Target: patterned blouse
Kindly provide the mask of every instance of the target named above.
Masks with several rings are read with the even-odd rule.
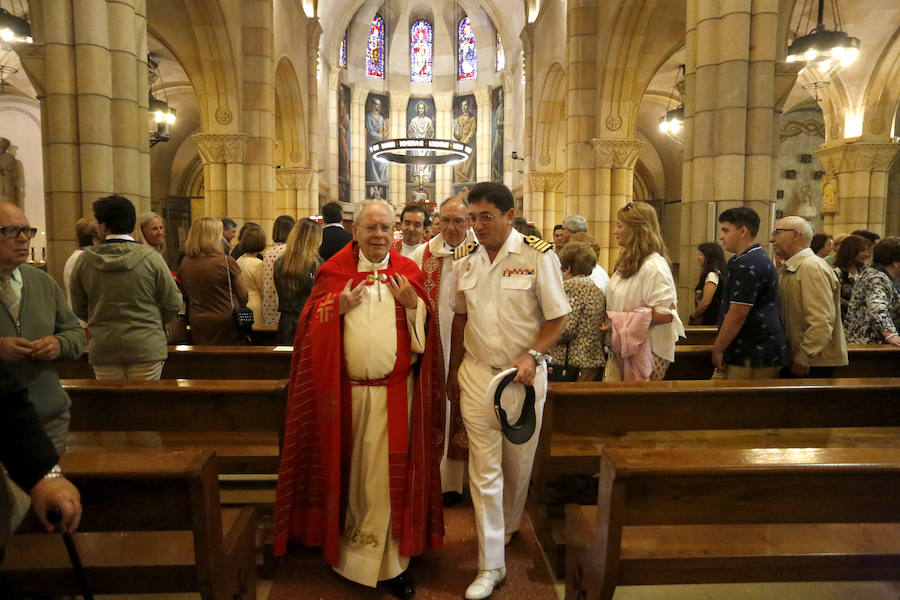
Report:
[[[844,326],[847,343],[886,343],[882,331],[896,332],[900,323],[900,295],[882,266],[876,264],[868,267],[861,273],[857,282],[854,286]]]
[[[606,320],[606,300],[603,293],[588,276],[576,276],[564,282],[564,289],[572,309],[565,328],[558,342],[548,350],[553,364],[564,365],[566,361],[566,346],[568,342],[568,361],[570,365],[582,368],[602,367],[606,362],[603,346],[604,333],[600,328]]]
[[[275,243],[272,247],[265,251],[263,258],[264,267],[263,274],[262,305],[263,319],[263,324],[271,328],[277,327],[279,321],[280,315],[278,311],[278,298],[274,280],[274,262],[284,254],[286,243]]]

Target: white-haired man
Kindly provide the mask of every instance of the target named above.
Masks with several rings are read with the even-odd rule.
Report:
[[[389,580],[393,596],[412,599],[416,589],[406,573],[410,556],[441,546],[443,531],[439,466],[443,435],[444,402],[442,394],[443,366],[439,358],[440,340],[436,327],[426,334],[427,299],[422,274],[416,264],[391,247],[394,217],[392,208],[385,201],[375,201],[363,206],[354,225],[354,242],[343,247],[317,271],[315,284],[299,322],[286,419],[286,429],[275,505],[275,553],[283,554],[290,539],[311,546],[322,546],[326,560],[343,577],[374,588],[379,580]],[[410,367],[418,359],[418,370]]]
[[[847,348],[842,326],[840,307],[840,285],[832,269],[809,248],[813,232],[809,223],[799,216],[788,216],[777,221],[771,236],[774,252],[783,261],[778,270],[779,282],[779,306],[781,318],[787,337],[789,366],[782,371],[783,375],[798,377],[832,377],[834,367],[848,364]]]

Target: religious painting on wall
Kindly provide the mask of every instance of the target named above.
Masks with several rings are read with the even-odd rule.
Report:
[[[491,148],[491,180],[494,182],[503,182],[504,155],[503,151],[504,143],[504,91],[502,86],[494,89],[492,93]]]
[[[380,184],[367,184],[366,189],[366,201],[377,200],[387,200],[387,186]]]
[[[366,154],[365,179],[367,186],[372,183],[387,184],[389,180],[389,163],[372,157],[368,150],[369,146],[389,138],[389,121],[387,117],[390,109],[389,96],[370,92],[367,97],[365,108]]]
[[[452,187],[452,195],[461,197],[464,200],[468,200],[468,195],[472,184],[464,183],[466,184],[454,184]]]
[[[436,207],[435,196],[436,190],[434,184],[419,185],[414,183],[407,184],[407,191],[406,204],[417,204],[426,207],[429,211],[433,211]]]
[[[337,127],[338,149],[338,168],[339,200],[343,202],[350,202],[350,157],[349,153],[350,139],[350,120],[349,116],[350,96],[350,86],[342,85],[338,87]]]
[[[472,147],[472,152],[468,159],[453,166],[454,174],[453,183],[472,183],[476,181],[476,155],[477,109],[475,96],[471,94],[463,96],[455,96],[453,102],[453,140],[467,144]]]
[[[406,115],[407,125],[407,137],[418,139],[434,139],[436,130],[435,118],[436,114],[435,104],[433,98],[410,98],[407,107]],[[435,165],[409,164],[407,168],[407,183],[422,185],[433,184],[435,180]],[[434,155],[429,151],[408,151],[412,155]]]

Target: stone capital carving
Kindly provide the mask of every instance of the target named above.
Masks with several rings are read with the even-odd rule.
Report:
[[[491,102],[491,91],[489,87],[481,87],[474,90],[474,94],[479,108],[484,107],[490,108]]]
[[[275,170],[276,182],[281,189],[302,190],[306,190],[308,187],[312,178],[313,169],[305,168],[281,168]]]
[[[198,133],[191,136],[197,146],[200,154],[205,164],[224,163],[243,163],[244,148],[249,135],[241,133],[235,134],[224,134]]]
[[[436,110],[443,111],[448,111],[452,110],[453,96],[451,92],[447,92],[443,93],[438,93],[434,94],[434,99]]]
[[[519,37],[522,43],[523,51],[527,56],[532,55],[534,48],[535,23],[528,23],[522,30]]]
[[[823,148],[815,153],[820,160],[828,173],[870,171],[887,171],[898,152],[900,145],[893,143],[876,143],[852,142]]]
[[[351,103],[359,104],[364,103],[369,92],[369,90],[361,88],[355,86],[351,86]]]
[[[597,167],[602,168],[628,168],[633,169],[635,165],[643,143],[639,140],[613,140],[594,138],[590,140],[591,146],[597,154]]]
[[[532,192],[562,192],[565,186],[566,178],[565,173],[555,172],[530,172],[528,175],[530,188]]]

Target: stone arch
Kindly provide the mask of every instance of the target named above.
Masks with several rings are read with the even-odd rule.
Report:
[[[890,135],[892,122],[900,94],[900,26],[894,32],[875,64],[866,87],[863,103],[866,111],[863,132],[885,138]]]
[[[287,57],[283,57],[278,62],[275,73],[275,124],[277,149],[274,163],[286,167],[294,167],[309,166],[309,154],[304,97],[293,65]]]
[[[565,155],[566,141],[566,74],[560,63],[556,62],[550,67],[545,78],[536,112],[535,123],[534,155],[531,166],[532,170],[551,171],[563,171],[566,167]]]
[[[653,184],[653,180],[642,160],[639,159],[635,166],[633,178],[633,200],[647,202],[658,198],[656,190]]]
[[[213,133],[236,132],[240,130],[240,103],[239,46],[232,39],[233,30],[241,21],[239,7],[230,7],[226,16],[222,3],[215,0],[160,0],[148,4],[148,32],[160,41],[182,65],[198,97],[202,132]]]

